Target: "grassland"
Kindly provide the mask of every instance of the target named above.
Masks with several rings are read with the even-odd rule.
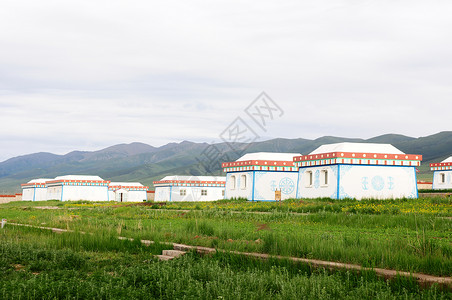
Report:
[[[232,250],[264,253],[358,264],[364,267],[376,267],[441,276],[452,276],[452,203],[449,198],[431,197],[416,200],[379,201],[371,200],[362,201],[321,199],[309,200],[290,200],[279,203],[234,200],[205,203],[171,203],[164,205],[149,203],[135,205],[112,203],[72,202],[16,202],[0,205],[0,216],[10,222],[68,229],[75,231],[59,234],[46,230],[7,225],[0,233],[0,272],[6,274],[0,280],[0,298],[46,298],[51,299],[120,298],[255,299],[278,298],[282,299],[371,298],[418,298],[449,299],[451,292],[437,287],[425,288],[408,279],[384,281],[371,272],[328,271],[286,261],[260,261],[224,253],[200,258],[195,252],[170,262],[158,262],[152,256],[170,247],[163,242],[173,242]],[[141,244],[138,239],[152,240],[157,242],[148,247]],[[137,241],[119,240],[118,236],[133,238]],[[87,231],[95,234],[80,234]]]

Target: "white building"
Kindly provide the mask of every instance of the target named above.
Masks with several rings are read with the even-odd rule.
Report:
[[[170,201],[212,201],[219,200],[224,198],[225,177],[205,176],[179,176],[167,176],[159,181],[154,181],[155,191],[155,202]]]
[[[416,174],[416,167],[421,165],[422,155],[412,155],[406,154],[389,144],[353,143],[339,143],[321,146],[309,154],[297,157],[293,160],[299,169],[298,176],[298,187],[297,198],[308,198],[327,197],[335,199],[354,198],[358,199],[369,198],[383,199],[404,198],[418,198]]]
[[[222,164],[223,171],[226,173],[226,186],[225,199],[236,198],[245,198],[252,201],[275,201],[275,191],[281,191],[281,200],[297,197],[296,196],[297,179],[298,175],[297,169],[294,165],[293,158],[302,154],[296,153],[280,153],[261,152],[246,154],[234,162],[226,162]]]
[[[111,182],[104,180],[98,176],[72,175],[68,175],[66,176],[59,176],[52,180],[46,182],[47,190],[47,200],[75,201],[80,200],[103,201],[109,201],[108,187]]]
[[[21,185],[22,189],[23,189],[22,196],[22,200],[25,201],[46,201],[47,199],[47,192],[46,181],[52,180],[51,179],[41,178],[40,179],[36,179],[32,180],[27,183]]]
[[[452,156],[448,158],[439,163],[434,163],[430,164],[431,169],[434,173],[433,174],[433,184],[432,189],[438,190],[443,189],[452,189]]]
[[[147,193],[148,187],[141,184],[137,182],[111,182],[108,189],[109,191],[109,201],[126,202],[141,202],[147,200]]]

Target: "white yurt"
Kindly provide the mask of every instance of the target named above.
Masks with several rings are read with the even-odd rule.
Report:
[[[327,197],[335,199],[352,198],[360,199],[367,198],[387,199],[402,198],[418,198],[416,174],[416,167],[420,166],[422,155],[406,154],[389,144],[363,143],[346,143],[323,145],[307,155],[295,157],[294,161],[298,169],[298,186],[297,198],[308,198]]]
[[[46,201],[47,199],[47,189],[46,182],[53,179],[43,178],[39,178],[41,179],[34,179],[30,181],[27,183],[21,185],[23,191],[22,194],[22,200],[25,201]]]
[[[67,175],[65,176],[59,176],[52,180],[46,182],[47,188],[47,199],[50,200],[73,201],[81,200],[102,201],[109,201],[108,187],[111,181],[104,180],[98,176],[82,175]]]
[[[158,181],[154,181],[155,191],[155,197],[154,201],[158,202],[163,201],[216,201],[224,198],[225,181],[225,177],[209,176],[185,176],[175,175],[173,176],[167,176]]]
[[[109,186],[109,201],[126,202],[141,202],[147,200],[147,193],[148,187],[138,182],[111,182]]]
[[[259,152],[257,153],[250,153],[244,155],[234,162],[226,162],[222,164],[223,171],[226,173],[226,186],[225,199],[236,198],[245,198],[251,201],[275,201],[276,191],[280,192],[282,200],[296,197],[296,191],[298,172],[293,162],[293,158],[302,154],[296,153],[285,153]]]
[[[433,174],[433,182],[432,189],[438,190],[445,189],[452,189],[452,156],[444,160],[439,163],[434,163],[430,164],[431,169],[434,173]]]

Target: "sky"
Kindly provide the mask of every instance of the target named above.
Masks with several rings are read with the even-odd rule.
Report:
[[[368,1],[364,0],[270,1],[200,1],[82,0],[50,1],[2,0],[0,15],[0,161],[20,155],[38,152],[62,154],[75,150],[97,150],[119,143],[141,142],[156,146],[187,140],[197,142],[219,142],[238,117],[260,139],[281,137],[314,139],[325,135],[346,137],[367,138],[389,133],[420,137],[451,129],[450,112],[452,105],[452,1]],[[280,108],[267,113],[266,125],[262,128],[245,112],[248,106],[254,107],[263,91],[269,96],[274,107]]]

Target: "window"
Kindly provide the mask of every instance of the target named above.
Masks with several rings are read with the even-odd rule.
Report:
[[[225,194],[225,190],[222,190],[222,195],[224,198]]]
[[[322,181],[321,185],[323,186],[327,186],[328,184],[328,170],[322,170],[321,173],[321,183]]]
[[[439,182],[441,183],[445,183],[446,182],[446,178],[445,173],[441,173],[439,174],[440,178]]]
[[[186,189],[181,189],[180,192],[180,196],[186,196]]]
[[[229,180],[230,189],[233,190],[236,188],[236,176],[234,175],[232,175]]]
[[[307,171],[309,172],[306,172],[307,177],[306,182],[306,187],[312,187],[313,185],[313,175],[312,171]]]
[[[240,184],[240,188],[243,189],[241,190],[246,189],[247,177],[246,175],[241,175]]]
[[[207,196],[207,190],[206,189],[202,189],[201,192],[201,196]]]

